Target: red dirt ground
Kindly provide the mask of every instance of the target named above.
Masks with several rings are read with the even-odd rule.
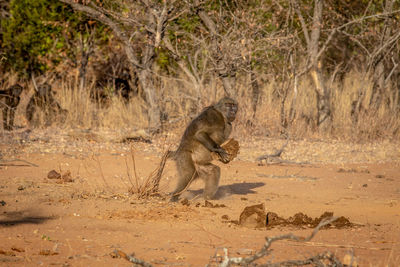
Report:
[[[19,265],[34,266],[131,266],[125,259],[112,257],[112,252],[117,249],[158,266],[205,266],[216,253],[222,254],[222,248],[227,248],[230,256],[235,257],[252,255],[263,246],[266,237],[290,233],[307,237],[313,229],[284,226],[256,229],[243,227],[231,222],[239,219],[240,212],[247,206],[264,203],[266,210],[287,218],[301,212],[313,218],[318,217],[328,210],[338,216],[344,216],[359,226],[340,229],[333,227],[322,230],[309,242],[279,241],[272,245],[273,253],[257,262],[277,262],[285,260],[304,259],[324,251],[331,251],[342,261],[348,255],[353,255],[359,266],[400,266],[400,147],[398,143],[387,142],[359,145],[344,142],[302,141],[290,141],[282,156],[288,163],[259,165],[254,159],[260,155],[273,152],[286,141],[267,138],[252,142],[236,137],[241,146],[239,157],[227,165],[215,163],[221,167],[221,180],[217,199],[210,202],[220,207],[205,207],[201,194],[203,183],[196,180],[185,194],[189,201],[188,206],[181,203],[170,203],[164,198],[139,199],[127,193],[131,185],[128,176],[135,183],[134,173],[129,150],[130,144],[111,142],[94,134],[79,136],[71,134],[50,138],[46,135],[31,133],[27,135],[3,135],[0,150],[0,265],[9,266]],[[165,146],[164,138],[159,138],[151,144],[134,143],[137,174],[144,178],[157,166]],[[174,186],[175,169],[170,161],[167,165],[161,184],[161,192],[170,192]],[[70,172],[74,182],[58,184],[56,179],[47,179],[47,174],[52,170],[62,173]]]

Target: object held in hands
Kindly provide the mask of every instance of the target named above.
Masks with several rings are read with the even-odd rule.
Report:
[[[238,141],[232,138],[230,138],[221,145],[221,149],[222,147],[227,153],[229,158],[229,162],[233,160],[237,155],[239,153],[239,149],[240,147]],[[214,152],[212,152],[212,155],[213,159],[222,161],[222,160],[219,154]]]

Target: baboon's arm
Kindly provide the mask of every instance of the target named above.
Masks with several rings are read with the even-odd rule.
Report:
[[[229,161],[229,157],[226,151],[219,145],[205,132],[198,132],[197,134],[196,132],[195,138],[202,144],[211,152],[214,152],[220,155],[222,163],[228,163]]]
[[[213,152],[217,152],[216,150],[220,149],[220,147],[206,132],[202,131],[201,132],[197,132],[195,135],[196,140],[198,141],[206,147],[209,151]]]

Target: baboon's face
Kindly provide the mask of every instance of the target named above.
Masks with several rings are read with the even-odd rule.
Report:
[[[233,122],[235,120],[237,111],[238,111],[238,106],[237,101],[233,99],[228,97],[225,97],[219,101],[217,105],[218,109],[223,113],[229,122]]]
[[[15,98],[16,97],[20,96],[23,90],[23,88],[19,85],[14,85],[12,88],[12,94]]]
[[[51,93],[51,86],[47,84],[43,84],[38,87],[38,95],[41,97],[46,97],[50,95]]]
[[[226,116],[229,122],[233,122],[235,120],[237,111],[238,111],[238,107],[237,104],[233,103],[227,103],[225,104],[226,108]]]

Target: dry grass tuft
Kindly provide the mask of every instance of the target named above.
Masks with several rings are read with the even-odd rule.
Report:
[[[104,105],[97,100],[91,98],[90,94],[90,90],[80,92],[74,88],[62,87],[61,94],[59,99],[61,105],[66,108],[69,112],[66,123],[66,126],[70,128],[79,127],[100,129],[105,128],[116,130],[117,129],[134,129],[147,127],[147,119],[143,111],[144,102],[136,97],[127,102],[121,97],[117,95],[112,96],[108,101],[107,105]]]
[[[134,182],[132,182],[132,177],[128,170],[128,178],[131,183],[132,187],[128,191],[139,198],[146,198],[154,196],[158,196],[161,194],[159,190],[159,186],[163,171],[170,152],[164,153],[159,166],[145,179],[140,179],[137,174],[136,169],[135,156],[133,146],[131,146],[131,157],[134,174]],[[129,169],[127,165],[127,170]]]

